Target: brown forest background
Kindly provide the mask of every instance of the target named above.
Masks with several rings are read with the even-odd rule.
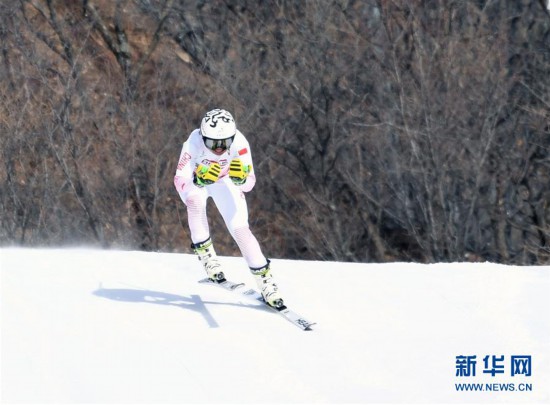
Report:
[[[515,264],[550,264],[550,17],[545,0],[317,0],[298,1],[216,0],[2,0],[0,7],[0,138],[3,168],[0,172],[0,243],[5,246],[61,246],[81,244],[113,248],[190,252],[185,209],[172,184],[181,145],[206,111],[220,106],[233,112],[239,127],[251,142],[259,181],[248,197],[251,227],[270,257],[349,261],[440,261],[485,260]],[[209,208],[212,233],[220,254],[239,254],[212,203]]]

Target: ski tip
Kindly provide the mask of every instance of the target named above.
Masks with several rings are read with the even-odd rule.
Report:
[[[310,322],[304,319],[299,319],[293,322],[294,323],[303,329],[301,330],[308,331],[313,331],[312,326],[317,324],[314,322]]]

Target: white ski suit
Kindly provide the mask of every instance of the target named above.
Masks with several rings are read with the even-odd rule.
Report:
[[[244,258],[250,268],[259,268],[267,264],[267,260],[263,254],[257,240],[250,230],[248,220],[248,210],[244,193],[250,191],[254,186],[256,181],[249,143],[241,132],[237,130],[233,143],[222,155],[217,155],[205,146],[199,129],[195,129],[183,145],[180,156],[174,180],[174,184],[182,200],[187,207],[188,223],[193,243],[201,243],[210,237],[206,208],[208,198],[212,197],[218,210],[222,216],[229,231],[236,242]],[[199,164],[210,165],[216,161],[220,166],[221,170],[218,181],[212,184],[202,187],[197,186],[193,182],[194,171]],[[236,158],[241,159],[244,165],[251,165],[251,170],[245,183],[239,186],[235,185],[228,176],[230,161]]]

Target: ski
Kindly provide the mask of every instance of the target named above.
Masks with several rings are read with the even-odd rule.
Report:
[[[277,307],[272,306],[265,302],[260,292],[253,289],[243,290],[240,289],[246,284],[242,283],[237,283],[226,280],[218,282],[213,281],[208,278],[199,280],[199,283],[204,283],[217,285],[229,291],[236,291],[240,293],[244,296],[257,302],[260,302],[268,308],[277,313],[296,326],[303,330],[312,330],[311,326],[315,325],[315,322],[312,322],[285,306]]]
[[[311,322],[302,316],[293,311],[284,305],[280,307],[276,307],[272,306],[265,302],[261,294],[257,291],[253,289],[251,289],[240,292],[244,295],[254,299],[257,301],[262,303],[269,308],[279,314],[286,319],[303,330],[311,330],[311,326],[315,325],[315,322]]]
[[[226,279],[216,282],[210,279],[211,278],[206,278],[204,279],[199,280],[199,283],[204,283],[217,285],[227,290],[232,291],[233,291],[246,285],[243,283],[237,283],[229,281]]]

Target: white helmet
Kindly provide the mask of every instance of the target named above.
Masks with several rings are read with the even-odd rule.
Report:
[[[236,125],[233,116],[228,111],[221,109],[215,109],[206,113],[201,122],[200,130],[203,137],[208,139],[219,140],[230,138],[235,136],[236,132]]]

